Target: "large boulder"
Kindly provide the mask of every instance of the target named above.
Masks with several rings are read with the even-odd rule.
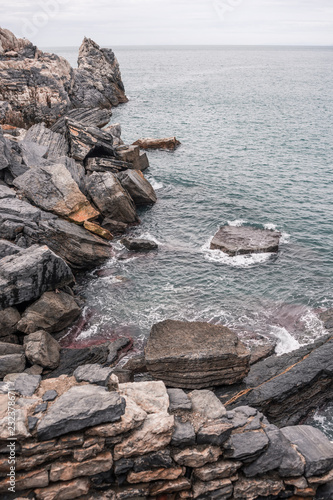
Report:
[[[79,49],[78,64],[78,68],[74,70],[74,84],[71,96],[72,101],[75,107],[79,107],[92,108],[96,107],[105,108],[110,108],[121,103],[127,102],[118,62],[112,49],[102,48],[92,40],[85,37]]]
[[[60,164],[47,165],[31,168],[26,172],[14,180],[14,185],[21,190],[28,199],[43,210],[50,211],[75,223],[80,223],[98,217],[99,212],[93,208],[87,199],[80,190],[77,184],[73,179],[69,171],[64,165]]]
[[[124,190],[116,176],[111,173],[103,173],[95,172],[87,178],[87,189],[93,201],[104,217],[126,223],[131,223],[138,221],[134,203],[129,194]]]
[[[17,330],[27,334],[42,330],[51,333],[58,332],[71,325],[76,318],[80,315],[81,310],[74,299],[71,295],[61,291],[62,292],[46,292],[34,303],[26,309],[17,325]]]
[[[48,333],[42,330],[32,333],[24,338],[25,355],[32,365],[38,365],[44,368],[54,369],[59,365],[60,357],[60,347],[58,342]]]
[[[236,334],[224,326],[198,322],[187,322],[168,320],[153,325],[145,351],[145,355],[147,368],[153,377],[164,381],[166,386],[197,389],[214,386],[234,384],[242,380],[249,371],[250,352],[239,340]]]
[[[152,186],[143,175],[140,171],[128,169],[118,174],[117,176],[121,184],[131,196],[136,206],[151,204],[155,203],[157,200],[156,194]]]
[[[67,264],[61,258],[56,255],[46,246],[33,246],[27,249],[22,250],[19,254],[8,256],[0,260],[0,308],[4,309],[13,305],[36,299],[42,295],[45,291],[52,290],[70,283],[74,280],[73,274]]]
[[[67,134],[70,146],[70,156],[76,160],[83,161],[88,156],[102,156],[111,157],[115,156],[113,145],[113,140],[112,135],[96,127],[90,126],[87,127],[82,124],[71,119],[66,119],[67,130]]]
[[[243,226],[239,227],[226,225],[220,228],[211,241],[210,248],[213,250],[220,250],[231,256],[254,253],[271,252],[277,252],[279,247],[279,243],[281,236],[279,232],[266,229],[259,229]]]
[[[153,138],[146,138],[140,139],[133,143],[133,145],[138,145],[140,148],[145,149],[160,149],[173,150],[181,144],[176,138],[177,137],[170,137],[168,138],[155,139]]]

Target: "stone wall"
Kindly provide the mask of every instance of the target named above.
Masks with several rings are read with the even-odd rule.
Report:
[[[318,430],[309,426],[288,427],[280,429],[269,423],[262,413],[246,405],[228,412],[218,398],[210,390],[196,390],[187,394],[179,389],[167,389],[162,381],[120,384],[110,368],[103,368],[99,365],[85,365],[77,369],[72,377],[65,376],[41,381],[40,376],[25,374],[8,375],[1,386],[0,403],[0,495],[2,499],[34,498],[39,500],[92,499],[220,499],[244,499],[315,498],[316,490],[333,479],[333,444]],[[11,394],[16,394],[15,468],[16,478],[15,493],[9,493],[9,449],[7,445],[12,442],[7,417],[8,400]]]

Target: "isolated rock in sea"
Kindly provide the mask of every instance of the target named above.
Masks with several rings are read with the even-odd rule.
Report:
[[[129,250],[134,251],[147,251],[159,249],[157,243],[151,240],[150,240],[139,238],[126,237],[121,239],[121,243]]]
[[[222,226],[215,235],[211,241],[210,248],[214,250],[218,249],[226,253],[230,256],[253,253],[272,252],[277,252],[279,247],[279,242],[282,234],[276,231],[259,229],[243,226],[239,227],[231,226]]]
[[[151,204],[155,203],[157,200],[156,194],[153,188],[147,179],[143,175],[140,171],[132,170],[128,170],[121,172],[117,176],[122,186],[125,188],[132,198],[136,206]]]
[[[85,37],[79,49],[78,62],[78,68],[74,70],[74,84],[71,99],[75,107],[95,108],[93,107],[108,108],[128,101],[125,93],[118,62],[112,49],[102,48],[92,40]]]
[[[31,168],[24,174],[15,179],[14,184],[31,201],[43,210],[50,211],[73,222],[80,223],[98,217],[99,212],[93,208],[87,199],[83,194],[69,172],[63,164],[55,164],[42,166]]]
[[[157,379],[163,380],[167,386],[180,388],[197,389],[219,385],[228,385],[236,383],[242,380],[248,374],[250,353],[247,349],[238,339],[237,335],[226,327],[198,322],[185,322],[168,320],[155,324],[152,328],[145,351],[146,362],[148,371]]]
[[[87,127],[82,124],[71,119],[66,119],[67,135],[70,146],[70,156],[76,160],[83,161],[88,155],[93,156],[109,156],[114,157],[115,155],[113,145],[113,140],[112,135],[96,127],[89,126]]]
[[[105,388],[87,385],[72,387],[55,401],[38,425],[37,432],[39,439],[43,441],[71,432],[80,430],[86,427],[108,422],[113,422],[119,420],[125,411],[125,400],[115,392],[108,393]]]
[[[83,126],[88,127],[96,127],[101,128],[108,124],[110,120],[112,114],[110,110],[105,109],[101,109],[97,107],[92,109],[83,107],[81,108],[76,108],[68,110],[65,115],[64,115],[52,125],[51,130],[58,133],[65,134],[67,129],[66,124],[66,119],[68,118],[77,122],[80,122]]]
[[[110,173],[101,173],[95,172],[89,176],[86,183],[88,192],[94,202],[104,217],[126,223],[138,222],[135,207],[133,201],[129,195],[121,185],[116,176]]]
[[[74,299],[73,296],[62,291],[58,292],[46,292],[34,303],[30,306],[27,307],[17,325],[17,330],[26,334],[32,333],[39,330],[43,330],[49,333],[52,333],[60,331],[71,325],[80,314],[81,310]]]
[[[162,149],[173,150],[181,144],[176,138],[177,137],[170,137],[168,138],[164,138],[158,139],[148,138],[140,139],[134,142],[133,145],[138,145],[140,148],[145,149]]]
[[[52,290],[70,283],[74,280],[73,274],[68,266],[61,258],[56,255],[46,246],[34,246],[23,250],[18,254],[6,257],[0,260],[0,307],[4,309],[13,305],[18,304],[36,299],[42,295],[45,291]]]
[[[59,365],[60,357],[60,347],[58,342],[48,333],[42,330],[33,332],[26,337],[24,339],[25,354],[27,358],[32,365],[36,364],[44,368],[55,369]]]

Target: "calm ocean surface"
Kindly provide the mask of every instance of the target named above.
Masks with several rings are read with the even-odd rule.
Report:
[[[139,236],[151,237],[159,243],[159,252],[126,260],[112,259],[105,267],[113,270],[113,275],[99,278],[95,272],[84,278],[80,286],[92,315],[78,341],[95,337],[129,333],[136,339],[136,346],[140,349],[153,323],[166,318],[209,321],[229,325],[248,343],[259,342],[262,337],[276,341],[278,354],[323,335],[323,328],[315,313],[333,305],[332,173],[333,169],[332,129],[333,119],[332,83],[333,79],[333,48],[196,47],[114,48],[118,58],[129,102],[113,110],[112,123],[121,122],[124,142],[130,143],[141,137],[162,137],[175,135],[183,145],[174,152],[149,152],[150,168],[145,174],[157,190],[158,202],[154,207],[140,211],[141,225],[132,232]],[[209,249],[209,241],[220,225],[228,223],[279,229],[284,234],[279,254],[230,258]],[[52,51],[64,56],[75,66],[78,48],[52,48]]]

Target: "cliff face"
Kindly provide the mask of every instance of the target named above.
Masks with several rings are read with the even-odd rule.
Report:
[[[91,107],[108,108],[127,101],[117,59],[111,49],[102,49],[93,41],[85,38],[81,46],[79,54],[79,68],[74,70],[65,59],[54,54],[44,53],[27,40],[17,38],[8,30],[0,28],[0,123],[24,127],[43,121],[49,126],[70,109],[78,107],[91,108]]]

